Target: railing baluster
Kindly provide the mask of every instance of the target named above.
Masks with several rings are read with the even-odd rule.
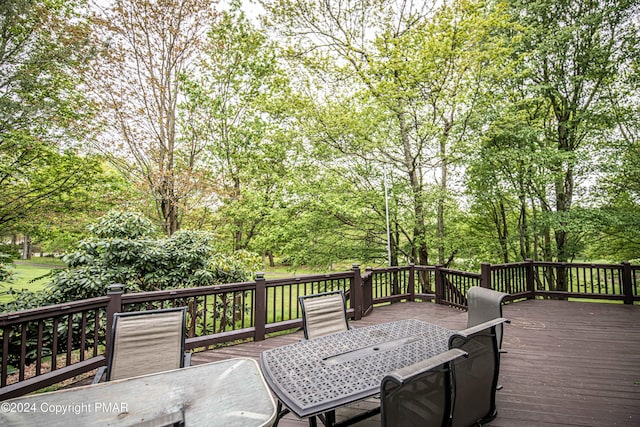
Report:
[[[219,294],[214,294],[213,302],[212,325],[212,332],[215,333],[219,330],[219,326],[217,326],[217,323],[220,323],[218,319],[219,318],[218,313],[218,301],[221,297],[221,295]]]
[[[51,371],[57,369],[58,342],[58,324],[59,320],[57,316],[53,320],[53,328],[52,333],[53,339],[52,346],[51,367]]]
[[[26,353],[26,348],[27,334],[26,323],[21,324],[21,342],[20,351],[19,374],[19,378],[22,382],[25,378]]]
[[[42,357],[43,343],[44,321],[39,319],[38,324],[38,331],[37,335],[38,339],[37,345],[36,366],[36,375],[41,375],[42,371]]]
[[[10,327],[6,327],[2,328],[2,350],[1,364],[0,368],[2,371],[0,377],[0,386],[4,388],[7,384],[8,370],[9,344],[10,338]]]
[[[66,353],[66,364],[68,367],[71,363],[72,357],[71,359],[72,354],[73,342],[73,316],[71,313],[67,318],[67,340],[66,346],[67,344]]]
[[[80,348],[80,361],[84,361],[85,359],[86,343],[86,339],[87,317],[87,313],[82,311],[81,316],[81,325]]]
[[[94,338],[93,343],[93,349],[92,356],[95,357],[98,355],[99,340],[99,336],[100,314],[100,309],[95,309],[94,312],[94,321],[93,334]]]

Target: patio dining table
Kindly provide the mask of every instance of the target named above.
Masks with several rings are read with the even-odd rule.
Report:
[[[428,322],[416,320],[401,320],[349,330],[309,340],[305,340],[262,352],[260,362],[266,381],[281,403],[300,418],[310,417],[312,421],[316,415],[325,414],[324,424],[332,425],[335,421],[334,410],[340,406],[373,396],[380,392],[380,385],[384,376],[397,369],[405,367],[447,351],[449,337],[456,332]],[[378,409],[350,421],[355,422],[380,411]],[[348,420],[343,425],[352,423]]]
[[[0,426],[65,426],[140,426],[144,427],[173,425],[196,426],[234,426],[243,427],[271,425],[276,416],[276,406],[255,360],[247,358],[236,358],[147,375],[74,388],[22,397],[0,402]]]

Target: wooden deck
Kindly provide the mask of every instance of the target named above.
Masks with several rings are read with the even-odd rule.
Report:
[[[498,416],[489,426],[640,426],[640,306],[559,301],[531,300],[504,306],[504,315],[513,322],[505,327],[503,348],[509,352],[501,357],[500,383],[504,388],[497,393]],[[372,314],[351,324],[355,327],[401,319],[417,318],[453,329],[463,329],[466,325],[466,312],[430,303],[399,303],[374,308]],[[257,359],[262,351],[302,339],[302,332],[193,354],[192,365],[234,357],[252,357]],[[337,414],[338,419],[373,405],[373,401],[365,401],[351,407],[340,409]],[[308,425],[306,421],[288,414],[278,425],[285,427]],[[360,426],[380,426],[379,417],[356,424]]]

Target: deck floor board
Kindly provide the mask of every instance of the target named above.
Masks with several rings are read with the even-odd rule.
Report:
[[[640,426],[640,306],[598,303],[538,300],[506,304],[503,314],[512,321],[505,328],[503,347],[508,352],[501,357],[500,383],[504,388],[497,393],[498,417],[488,425],[497,427],[568,426]],[[377,306],[369,316],[350,324],[354,327],[358,327],[401,319],[419,319],[457,330],[466,327],[466,312],[430,303],[409,302]],[[295,342],[303,338],[301,331],[291,334],[276,336],[260,342],[252,342],[196,353],[192,356],[192,365],[235,357],[251,357],[257,359],[262,351]],[[336,415],[340,419],[375,406],[377,402],[368,400],[340,409]],[[288,414],[278,425],[286,427],[307,425],[307,421]],[[356,424],[361,427],[380,426],[379,416]]]

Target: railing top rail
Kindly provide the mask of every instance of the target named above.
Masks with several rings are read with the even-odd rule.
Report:
[[[534,267],[535,266],[553,267],[556,268],[560,267],[569,268],[590,268],[613,269],[611,270],[623,268],[623,264],[608,264],[586,263],[581,263],[561,262],[563,263],[555,262],[550,262],[537,261],[533,262]]]
[[[103,297],[99,297],[46,306],[7,313],[0,314],[0,327],[8,326],[13,324],[50,318],[57,316],[71,314],[94,309],[106,307],[110,299],[107,295]]]
[[[442,268],[439,270],[443,273],[449,273],[454,274],[465,277],[468,277],[480,279],[481,278],[481,274],[479,273],[475,273],[462,271],[453,269],[448,269]]]
[[[157,301],[206,295],[216,293],[242,291],[255,289],[255,282],[243,282],[239,283],[205,286],[193,288],[172,289],[126,294],[122,294],[122,302],[127,304],[140,302]]]
[[[375,267],[377,268],[367,267],[365,271],[370,272],[382,273],[386,272],[403,271],[409,271],[411,267],[412,266],[389,266],[387,267]],[[416,269],[420,266],[415,266]]]
[[[431,266],[415,265],[415,270],[425,271],[429,271],[437,269],[436,268],[435,266]]]
[[[297,276],[289,278],[273,279],[266,280],[266,286],[269,287],[292,284],[305,283],[315,282],[327,280],[333,280],[340,279],[353,278],[355,274],[354,271],[346,271],[344,272],[328,273],[324,274],[310,275]]]
[[[503,264],[490,264],[490,268],[492,271],[517,267],[525,267],[530,266],[532,262],[524,261],[522,262],[511,263]],[[536,264],[536,261],[532,263]]]

